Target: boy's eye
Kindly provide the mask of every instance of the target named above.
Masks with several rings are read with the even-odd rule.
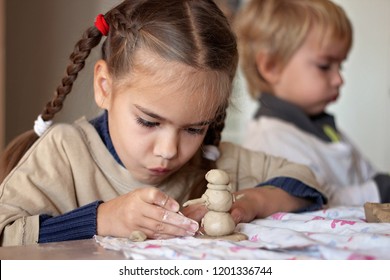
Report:
[[[200,135],[204,134],[205,130],[204,128],[187,128],[185,129],[189,134],[194,135]]]
[[[318,68],[323,71],[327,71],[330,70],[330,64],[320,64],[319,63]]]
[[[150,127],[155,127],[159,126],[159,123],[157,122],[151,122],[143,119],[139,117],[136,120],[138,124],[140,124],[142,126],[152,128]]]

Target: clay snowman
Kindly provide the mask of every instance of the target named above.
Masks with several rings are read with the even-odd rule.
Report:
[[[225,171],[217,169],[212,169],[204,176],[208,182],[207,189],[204,194],[200,198],[188,201],[183,204],[183,207],[194,204],[204,204],[209,211],[205,215],[202,220],[201,224],[207,236],[214,237],[220,237],[233,235],[236,226],[229,212],[232,205],[235,200],[235,197],[232,192],[229,175]]]

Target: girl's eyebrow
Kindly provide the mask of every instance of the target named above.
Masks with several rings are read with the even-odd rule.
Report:
[[[143,113],[155,119],[160,120],[164,120],[166,119],[162,117],[157,114],[154,113],[145,108],[142,107],[136,104],[134,106]]]
[[[162,121],[163,121],[167,120],[163,117],[155,113],[154,113],[147,109],[143,107],[136,104],[134,106],[143,113],[151,117],[152,118]],[[207,120],[205,121],[201,121],[196,123],[185,125],[188,126],[205,126],[210,124],[214,121],[212,120]]]

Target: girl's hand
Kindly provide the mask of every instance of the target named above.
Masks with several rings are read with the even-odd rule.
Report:
[[[263,187],[259,187],[242,190],[235,193],[236,196],[243,194],[241,198],[237,200],[233,204],[230,212],[236,224],[241,222],[248,223],[255,219],[267,217],[278,212],[289,212],[296,211],[313,203],[308,200],[293,196],[279,188],[270,186],[265,186]]]
[[[164,239],[182,236],[193,236],[199,227],[197,222],[178,213],[180,206],[175,200],[156,188],[149,187],[136,190],[123,195],[101,204],[98,208],[97,213],[97,234],[105,236],[125,237],[129,237],[132,232],[137,230],[145,233],[148,238],[153,239]]]
[[[199,224],[201,221],[201,220],[207,212],[208,211],[205,205],[203,204],[194,204],[183,208],[182,211],[183,215],[184,215],[189,218],[198,222]]]

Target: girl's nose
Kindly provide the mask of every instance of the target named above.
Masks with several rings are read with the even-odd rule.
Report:
[[[164,133],[160,135],[159,136],[155,144],[154,151],[155,155],[163,158],[168,160],[172,159],[177,155],[178,149],[178,136],[176,132],[170,131],[171,132]]]

